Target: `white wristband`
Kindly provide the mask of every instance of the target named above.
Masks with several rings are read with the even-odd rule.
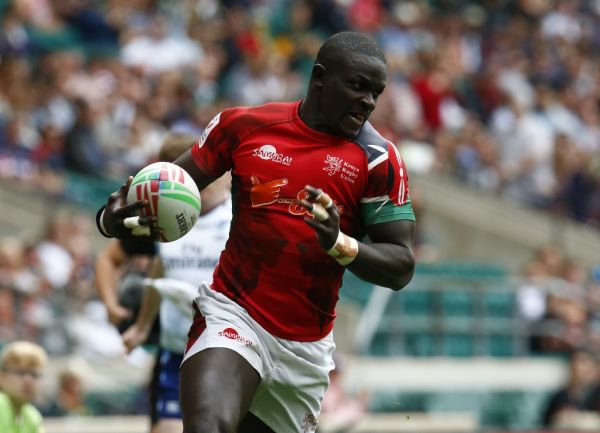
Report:
[[[358,241],[340,231],[339,232],[335,244],[326,252],[330,255],[339,263],[344,266],[352,262],[356,257],[358,253]]]
[[[99,222],[100,229],[105,236],[110,237],[111,237],[105,227],[103,220],[105,209],[103,209],[98,222]]]

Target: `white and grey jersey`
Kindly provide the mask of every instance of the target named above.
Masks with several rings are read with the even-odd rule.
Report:
[[[204,282],[212,281],[213,272],[228,238],[232,214],[231,199],[228,199],[206,214],[200,216],[193,228],[187,235],[173,242],[159,244],[159,255],[163,265],[164,277],[189,283],[197,287]],[[187,341],[187,335],[191,322],[188,315],[183,315],[179,307],[170,299],[163,297],[161,301],[160,314],[160,324],[161,328],[160,343],[162,347],[177,353],[184,353]],[[189,306],[191,310],[193,298],[190,298]]]

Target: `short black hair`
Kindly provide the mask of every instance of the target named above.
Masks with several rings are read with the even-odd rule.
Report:
[[[349,31],[345,31],[333,35],[325,41],[319,50],[315,62],[323,64],[329,59],[331,59],[341,54],[360,54],[374,57],[380,60],[385,64],[387,64],[384,54],[378,44],[370,37],[360,32]]]

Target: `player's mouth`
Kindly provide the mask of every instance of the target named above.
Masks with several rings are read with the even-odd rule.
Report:
[[[353,121],[355,123],[360,126],[362,126],[367,119],[367,116],[363,114],[359,113],[350,113],[349,116]]]
[[[362,126],[367,120],[368,116],[362,113],[356,112],[352,112],[347,114],[344,118],[342,123],[342,127],[352,133],[352,135],[357,134]]]

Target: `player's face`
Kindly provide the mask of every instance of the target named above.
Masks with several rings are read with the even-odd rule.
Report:
[[[375,107],[379,96],[385,88],[387,76],[387,69],[385,63],[375,57],[359,54],[354,54],[341,59],[333,66],[327,66],[325,75],[324,84],[321,96],[322,119],[328,132],[349,138],[353,138],[357,136],[362,126],[367,120]]]

